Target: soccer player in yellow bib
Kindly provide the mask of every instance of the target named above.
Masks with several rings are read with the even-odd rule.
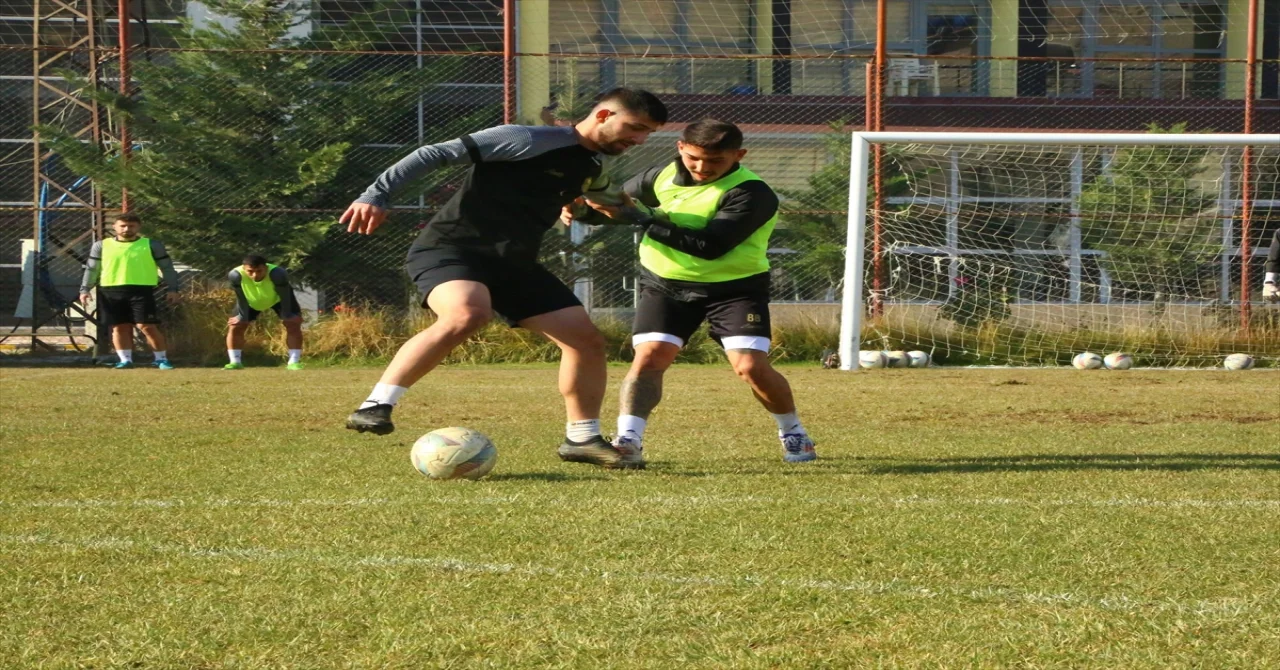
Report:
[[[288,351],[287,370],[300,370],[304,368],[301,361],[302,349],[301,311],[288,279],[287,269],[268,263],[264,257],[250,254],[244,258],[241,266],[232,269],[228,275],[228,281],[236,296],[236,313],[228,319],[227,345],[229,361],[223,368],[231,371],[243,369],[242,354],[246,331],[251,323],[257,319],[261,312],[270,309],[274,310],[284,324]]]
[[[155,294],[159,281],[158,273],[163,272],[169,302],[174,305],[178,301],[179,280],[172,261],[161,242],[141,236],[141,220],[137,215],[126,213],[114,217],[113,237],[93,243],[80,288],[80,301],[87,305],[91,299],[90,292],[94,286],[100,285],[101,303],[98,310],[103,323],[110,326],[113,344],[119,358],[114,367],[118,369],[133,369],[133,329],[135,325],[141,330],[153,350],[154,366],[162,370],[174,369],[167,357],[166,342],[158,327],[159,320]]]
[[[815,445],[798,419],[792,391],[786,379],[772,367],[768,358],[770,343],[768,241],[777,219],[778,197],[767,184],[739,162],[745,154],[742,131],[734,124],[708,118],[686,126],[677,145],[679,156],[673,162],[644,171],[626,182],[621,205],[585,202],[597,212],[612,219],[644,226],[646,231],[640,247],[640,296],[633,328],[634,361],[622,385],[615,447],[624,455],[620,467],[644,468],[642,441],[649,415],[661,400],[663,376],[683,346],[704,320],[710,322],[711,334],[724,348],[734,369],[777,423],[784,461],[795,463],[816,459]],[[566,217],[583,212],[578,208],[564,212]],[[587,213],[586,222],[599,219]]]

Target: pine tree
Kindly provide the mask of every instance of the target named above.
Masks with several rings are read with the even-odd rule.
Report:
[[[386,167],[417,145],[416,124],[407,122],[420,96],[458,73],[460,59],[437,59],[419,70],[412,56],[351,54],[338,51],[369,45],[358,40],[374,35],[367,29],[326,29],[298,39],[289,36],[299,17],[299,7],[276,0],[206,0],[210,10],[234,20],[232,27],[184,25],[174,37],[183,50],[135,60],[135,92],[129,99],[82,83],[85,94],[95,96],[129,124],[135,146],[128,164],[118,159],[119,146],[103,150],[80,142],[56,128],[42,128],[69,167],[92,178],[108,197],[127,187],[133,209],[144,217],[145,230],[165,242],[176,259],[216,276],[252,251],[289,266],[294,277],[343,294],[344,299],[398,300],[403,297],[402,257],[414,222],[406,215],[394,216],[376,237],[359,239],[336,227],[337,215]],[[445,140],[477,127],[476,115],[461,114],[427,127],[426,143]],[[432,175],[422,188],[430,192],[446,175]],[[370,148],[372,144],[400,146],[393,150]],[[397,194],[401,203],[414,195]]]

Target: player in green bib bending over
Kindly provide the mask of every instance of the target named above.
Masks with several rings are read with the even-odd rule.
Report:
[[[614,220],[635,223],[647,228],[639,250],[641,267],[640,296],[633,328],[634,362],[622,385],[615,446],[624,457],[618,467],[643,468],[642,441],[649,415],[661,400],[663,376],[683,346],[704,320],[710,323],[710,334],[723,346],[733,368],[777,422],[784,461],[801,462],[816,459],[815,444],[798,420],[792,391],[786,379],[771,366],[768,357],[771,333],[769,312],[770,278],[766,252],[780,202],[770,186],[741,164],[743,135],[736,125],[708,118],[687,126],[677,144],[679,159],[643,172],[626,182],[621,207],[586,202],[598,212]],[[598,221],[598,215],[587,214],[586,222]],[[565,215],[581,213],[577,207]]]
[[[113,224],[114,237],[98,241],[92,245],[80,288],[80,301],[87,305],[91,298],[90,292],[95,285],[100,286],[99,314],[104,324],[110,326],[113,344],[119,358],[114,367],[118,369],[133,369],[133,331],[135,324],[142,332],[153,350],[155,367],[164,370],[174,369],[167,357],[166,342],[157,325],[159,321],[155,292],[159,282],[158,272],[163,272],[169,302],[174,305],[178,301],[179,280],[172,261],[161,242],[140,236],[141,219],[136,215],[125,213],[115,217]]]
[[[301,311],[288,280],[287,269],[267,263],[265,258],[259,255],[247,255],[240,265],[229,272],[228,281],[236,296],[236,314],[228,318],[227,347],[230,362],[223,367],[228,370],[243,370],[242,353],[246,331],[251,323],[257,319],[261,312],[270,309],[274,310],[284,324],[288,351],[287,370],[300,370],[304,368],[301,361],[302,347]]]

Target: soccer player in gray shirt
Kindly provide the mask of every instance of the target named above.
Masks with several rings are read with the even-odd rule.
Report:
[[[604,340],[571,290],[537,261],[542,236],[558,220],[562,207],[589,191],[604,200],[611,185],[601,175],[604,155],[617,155],[642,143],[667,120],[667,110],[655,96],[642,90],[616,89],[604,95],[586,118],[571,127],[498,126],[440,144],[421,147],[385,171],[340,217],[350,232],[370,234],[386,219],[391,193],[420,174],[448,165],[470,165],[463,184],[446,205],[431,220],[408,250],[407,271],[438,320],[402,346],[363,405],[348,417],[347,428],[381,435],[394,431],[390,413],[406,390],[442,361],[451,351],[498,314],[509,324],[541,333],[557,344],[562,352],[560,387],[567,413],[566,437],[558,452],[562,460],[616,467],[622,456],[600,433],[599,415],[606,384]]]

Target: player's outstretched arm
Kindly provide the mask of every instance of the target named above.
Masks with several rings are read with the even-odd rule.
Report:
[[[378,206],[357,201],[352,203],[344,212],[339,219],[339,224],[346,224],[349,233],[370,234],[380,227],[387,217],[387,210]]]
[[[517,160],[537,151],[537,139],[530,128],[522,126],[498,126],[442,143],[422,146],[383,172],[368,189],[350,205],[338,221],[348,226],[348,232],[370,234],[385,222],[391,197],[394,192],[422,175],[445,166],[465,165],[474,163]],[[556,138],[544,137],[540,140],[545,143]]]

